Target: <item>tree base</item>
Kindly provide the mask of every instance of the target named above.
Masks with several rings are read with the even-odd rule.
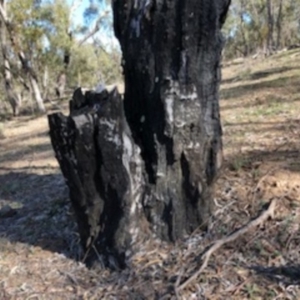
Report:
[[[70,192],[70,198],[76,214],[82,245],[86,255],[85,259],[89,265],[101,256],[106,266],[124,267],[126,253],[129,254],[134,247],[147,232],[143,223],[147,224],[142,212],[142,198],[145,192],[145,183],[143,171],[144,167],[140,155],[139,147],[134,144],[123,111],[123,101],[116,89],[109,93],[105,90],[98,94],[91,92],[87,92],[83,95],[81,89],[77,89],[70,103],[70,115],[66,117],[60,113],[49,115],[50,136],[53,147]]]
[[[70,114],[67,118],[61,114],[49,115],[51,141],[64,176],[69,187],[71,200],[76,213],[82,244],[89,262],[102,256],[105,265],[118,268],[126,266],[126,256],[134,252],[145,239],[158,238],[172,243],[193,232],[199,227],[205,229],[211,214],[213,184],[222,161],[222,135],[219,110],[220,59],[223,43],[221,32],[230,0],[176,0],[127,2],[116,0],[113,4],[115,33],[121,44],[125,79],[124,102],[116,89],[109,93],[105,90],[98,94],[88,91],[84,96],[80,89],[76,90],[70,105]]]

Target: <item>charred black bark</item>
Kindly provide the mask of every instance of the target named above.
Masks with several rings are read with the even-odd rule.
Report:
[[[115,89],[109,94],[105,91],[99,94],[89,92],[84,96],[79,89],[75,91],[73,99],[70,103],[70,116],[66,117],[61,114],[55,114],[49,115],[50,134],[53,147],[70,192],[70,196],[77,218],[82,245],[89,263],[101,254],[105,265],[123,267],[126,251],[131,251],[136,240],[143,218],[141,214],[141,199],[144,194],[143,165],[139,153],[139,148],[134,144],[124,116],[122,98]]]
[[[125,96],[124,101],[125,113],[135,141],[142,148],[142,156],[145,163],[150,192],[144,204],[144,208],[151,224],[158,223],[154,226],[158,237],[173,241],[191,232],[201,225],[205,226],[210,215],[211,205],[211,187],[221,162],[222,148],[218,96],[220,77],[220,60],[223,43],[220,29],[225,20],[230,1],[224,0],[185,0],[129,1],[115,0],[113,5],[114,15],[114,24],[116,35],[120,42],[123,54],[123,64],[125,79]]]
[[[100,255],[111,265],[115,263],[120,267],[124,266],[126,255],[135,250],[135,246],[145,238],[154,236],[167,241],[175,241],[201,227],[205,228],[211,213],[212,187],[221,163],[222,153],[221,130],[219,108],[220,59],[223,44],[220,30],[225,18],[230,0],[143,0],[135,1],[114,0],[113,4],[115,33],[121,43],[125,81],[125,91],[124,102],[116,91],[109,94],[105,91],[100,94],[90,93],[82,95],[81,90],[76,90],[70,105],[70,116],[64,117],[61,113],[49,116],[50,133],[53,147],[70,190],[70,195],[77,217],[83,246],[90,262]]]

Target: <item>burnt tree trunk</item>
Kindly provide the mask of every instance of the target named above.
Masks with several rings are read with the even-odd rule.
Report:
[[[222,48],[222,37],[220,31],[229,3],[223,0],[201,0],[127,1],[117,0],[113,2],[115,33],[120,42],[123,54],[123,64],[125,79],[125,88],[124,105],[126,117],[136,143],[141,147],[143,160],[145,163],[149,193],[143,207],[150,223],[155,223],[157,236],[169,240],[175,240],[194,230],[200,225],[205,225],[210,214],[211,198],[211,186],[221,162],[222,151],[218,93],[220,78],[220,60]]]
[[[206,228],[211,212],[213,184],[222,160],[221,128],[219,110],[220,59],[223,44],[220,30],[226,16],[230,0],[142,0],[134,1],[114,0],[113,4],[115,33],[120,42],[123,54],[123,66],[125,78],[125,93],[123,101],[117,91],[81,94],[81,90],[76,91],[71,102],[69,118],[59,114],[49,115],[50,133],[53,147],[70,190],[70,197],[76,213],[83,247],[90,262],[102,256],[105,264],[125,266],[126,256],[131,254],[145,239],[158,238],[168,241],[175,241],[189,234],[198,228]]]

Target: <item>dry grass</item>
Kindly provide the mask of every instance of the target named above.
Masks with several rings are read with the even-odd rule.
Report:
[[[2,123],[0,143],[0,208],[9,205],[15,213],[6,218],[0,216],[0,299],[215,299],[300,299],[300,258],[299,254],[300,194],[299,108],[300,102],[300,51],[288,51],[261,61],[246,60],[224,68],[221,96],[221,109],[224,133],[224,147],[225,161],[221,176],[218,182],[215,196],[216,208],[209,231],[206,235],[198,232],[173,247],[159,242],[145,245],[128,263],[130,267],[125,271],[113,273],[107,270],[92,271],[76,260],[81,256],[78,239],[65,185],[49,142],[46,117],[22,117]],[[201,258],[205,249],[219,239],[223,238],[249,222],[264,210],[267,203],[276,198],[277,205],[273,218],[248,231],[212,254],[205,269],[197,272],[203,263]],[[194,274],[198,274],[187,286],[183,284]]]

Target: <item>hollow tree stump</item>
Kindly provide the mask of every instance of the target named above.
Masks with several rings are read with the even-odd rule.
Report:
[[[125,80],[124,102],[116,90],[109,93],[105,90],[99,94],[89,92],[83,95],[80,89],[76,90],[70,105],[70,115],[54,114],[49,116],[50,135],[53,147],[70,191],[70,196],[77,218],[82,244],[89,262],[96,261],[100,256],[107,266],[125,267],[126,255],[135,251],[143,240],[155,237],[172,242],[189,234],[199,227],[205,229],[211,213],[213,183],[222,160],[222,149],[219,107],[220,60],[223,43],[220,31],[229,6],[230,0],[114,0],[113,4],[115,33],[120,42],[123,54],[123,65]]]

